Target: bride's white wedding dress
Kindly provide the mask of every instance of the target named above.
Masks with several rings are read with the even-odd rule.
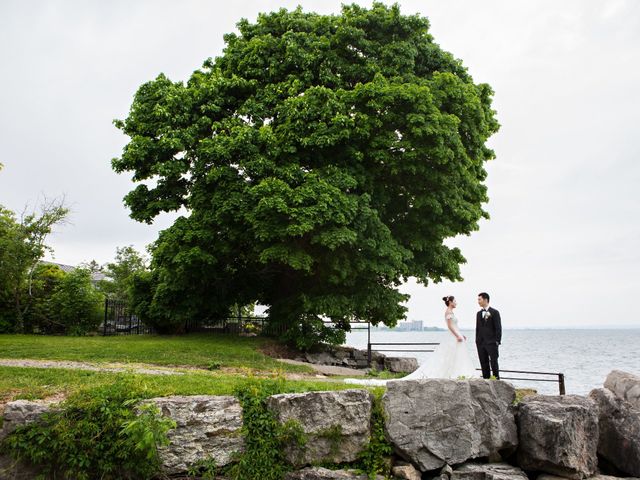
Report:
[[[435,378],[456,379],[462,377],[468,378],[477,376],[476,371],[467,348],[467,340],[459,342],[452,332],[436,347],[433,353],[429,355],[427,359],[416,371],[404,377],[392,381],[413,380],[431,378]],[[364,385],[384,385],[391,380],[371,379],[349,378],[344,380],[346,383]],[[447,321],[456,332],[461,335],[458,328],[457,319],[452,312],[445,317]]]

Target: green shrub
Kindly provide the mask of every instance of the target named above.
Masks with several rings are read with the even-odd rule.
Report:
[[[210,361],[207,366],[207,369],[211,371],[219,370],[221,368],[222,364],[218,361]]]
[[[243,412],[243,423],[242,432],[245,438],[245,450],[230,470],[231,477],[235,480],[281,480],[286,472],[291,469],[285,459],[283,448],[284,441],[292,433],[284,430],[272,412],[267,409],[267,400],[269,396],[283,392],[285,388],[284,379],[268,380],[256,380],[252,379],[240,387],[235,392],[242,406]]]
[[[368,474],[370,479],[374,479],[378,473],[386,476],[390,475],[390,463],[387,459],[393,454],[393,447],[386,438],[384,433],[385,415],[384,409],[382,403],[382,395],[383,389],[379,389],[375,391],[373,403],[371,426],[371,435],[370,440],[367,446],[360,456],[360,464],[363,471]]]
[[[79,392],[73,395],[62,404],[60,409],[43,415],[40,421],[21,427],[4,440],[2,447],[16,459],[23,460],[42,467],[44,473],[58,478],[81,480],[149,479],[158,472],[160,464],[157,447],[168,444],[167,432],[176,425],[172,420],[160,416],[157,407],[150,405],[135,408],[146,394],[140,381],[125,375],[119,375],[113,384]]]
[[[64,276],[56,287],[50,298],[50,309],[56,322],[70,335],[83,335],[97,328],[102,318],[103,306],[103,296],[92,286],[90,270],[78,268]]]
[[[199,478],[203,480],[215,480],[217,476],[218,471],[218,467],[214,459],[210,457],[198,461],[189,467],[187,473],[188,477]]]

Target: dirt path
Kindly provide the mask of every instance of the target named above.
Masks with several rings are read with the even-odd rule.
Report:
[[[142,374],[159,375],[183,375],[185,372],[172,368],[159,367],[155,365],[135,364],[107,363],[94,363],[70,361],[44,360],[20,359],[0,359],[0,366],[35,368],[56,368],[80,370],[108,372],[130,372]]]
[[[70,361],[22,359],[0,359],[0,366],[35,368],[56,368],[91,371],[108,372],[130,372],[139,374],[158,375],[183,375],[187,372],[209,372],[209,370],[195,367],[163,367],[155,365],[145,364],[103,363],[97,363]],[[336,366],[318,365],[287,359],[277,359],[286,364],[309,366],[315,370],[316,374],[286,373],[285,378],[293,380],[307,379],[311,378],[316,379],[326,378],[326,376],[365,376],[365,371]],[[234,373],[238,373],[237,369],[229,369]],[[228,369],[223,368],[222,372]]]
[[[308,366],[314,369],[315,371],[324,375],[345,376],[349,376],[353,377],[366,375],[366,371],[344,367],[327,365],[323,365],[313,364],[306,362],[299,361],[287,359],[278,359],[278,361],[289,364],[296,365],[301,365]]]

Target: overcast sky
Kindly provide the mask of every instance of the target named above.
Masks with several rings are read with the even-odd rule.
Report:
[[[433,325],[442,321],[442,295],[453,294],[459,299],[458,316],[462,325],[472,327],[478,291],[488,291],[507,328],[546,327],[640,326],[640,70],[640,1],[476,1],[423,0],[400,2],[404,13],[428,16],[436,42],[462,60],[476,82],[488,82],[496,92],[494,103],[502,129],[489,141],[498,158],[488,165],[489,221],[482,222],[480,231],[449,243],[460,246],[468,261],[463,268],[464,282],[423,287],[410,283],[403,288],[411,295],[408,319],[422,319]],[[112,124],[114,118],[125,118],[137,87],[163,72],[173,80],[184,80],[208,58],[221,54],[223,33],[234,31],[239,18],[255,19],[258,12],[300,5],[307,11],[338,14],[341,2],[333,1],[85,1],[1,1],[0,8],[0,161],[5,167],[0,174],[0,204],[17,212],[37,204],[44,197],[65,196],[72,210],[70,222],[49,238],[58,263],[75,264],[93,259],[101,263],[112,260],[117,246],[133,245],[142,251],[175,218],[167,214],[150,226],[131,221],[121,199],[133,186],[128,175],[116,175],[110,168],[110,158],[118,156],[127,140]]]

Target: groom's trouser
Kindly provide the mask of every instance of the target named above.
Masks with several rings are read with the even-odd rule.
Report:
[[[494,343],[487,344],[477,344],[477,348],[483,376],[483,378],[488,379],[490,378],[492,372],[495,378],[499,379],[499,371],[498,360],[499,354],[498,349],[498,345]]]

